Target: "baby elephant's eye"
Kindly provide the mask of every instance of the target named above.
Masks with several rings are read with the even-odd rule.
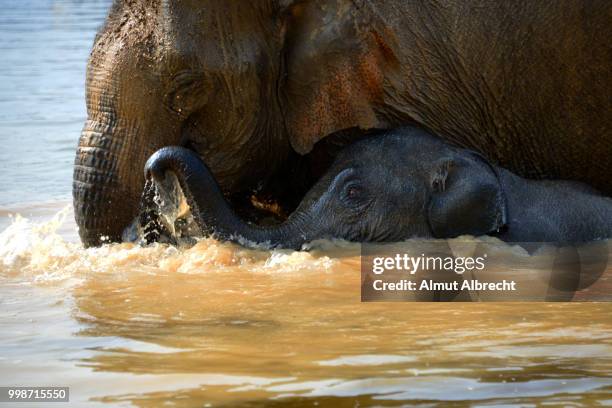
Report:
[[[434,191],[439,192],[443,190],[443,184],[442,180],[436,179],[435,178],[432,182],[432,186]]]
[[[363,192],[361,187],[356,183],[347,184],[343,190],[343,200],[351,204],[356,202],[363,196]]]
[[[359,190],[357,187],[352,186],[347,188],[347,197],[352,198],[354,198],[358,196],[360,191]]]

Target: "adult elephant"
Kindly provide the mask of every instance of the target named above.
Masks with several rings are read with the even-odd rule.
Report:
[[[389,128],[415,123],[456,144],[476,150],[494,162],[527,177],[554,177],[586,181],[607,193],[612,193],[612,104],[610,96],[612,92],[612,2],[595,0],[519,2],[491,1],[433,1],[429,2],[342,0],[281,1],[173,0],[117,0],[95,42],[88,65],[87,84],[88,119],[81,135],[75,165],[73,191],[76,218],[83,244],[89,246],[120,239],[123,228],[136,216],[144,180],[142,169],[146,160],[155,150],[168,145],[185,145],[204,159],[225,193],[248,191],[291,166],[294,154],[307,155],[318,141],[333,133],[349,129]]]

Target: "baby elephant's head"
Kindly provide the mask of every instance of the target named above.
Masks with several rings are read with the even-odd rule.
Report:
[[[414,237],[449,238],[465,234],[482,235],[498,230],[505,224],[506,204],[496,169],[477,153],[453,147],[419,129],[399,129],[355,143],[341,152],[328,172],[310,191],[295,213],[307,214],[316,236],[336,237],[356,241],[396,241]]]

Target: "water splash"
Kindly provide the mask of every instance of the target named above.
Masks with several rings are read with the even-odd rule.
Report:
[[[274,273],[304,272],[308,270],[328,270],[333,267],[334,261],[329,255],[329,247],[324,251],[300,252],[281,250],[248,249],[232,243],[220,242],[210,238],[201,238],[193,245],[177,246],[161,243],[145,246],[132,243],[109,244],[96,248],[84,248],[81,244],[70,242],[60,233],[60,229],[65,226],[71,214],[71,207],[67,206],[46,221],[36,222],[19,215],[14,216],[12,222],[4,231],[0,232],[0,277],[19,278],[24,281],[37,283],[59,281],[71,278],[81,278],[91,273],[129,273],[130,270],[145,271],[155,274],[166,274],[170,273],[187,274],[218,273],[239,269],[251,273],[269,274]],[[355,253],[356,244],[344,245],[339,247],[342,251],[349,247]]]
[[[67,206],[56,214],[48,222],[36,223],[17,214],[10,226],[0,233],[0,259],[1,265],[0,269],[1,275],[9,275],[22,274],[26,276],[32,276],[35,282],[61,280],[69,276],[65,267],[75,261],[79,245],[67,242],[56,232],[64,224],[71,208]]]

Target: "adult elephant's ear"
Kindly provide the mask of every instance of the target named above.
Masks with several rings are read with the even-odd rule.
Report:
[[[482,156],[472,153],[443,159],[434,165],[430,176],[431,188],[431,195],[428,211],[428,222],[435,238],[450,238],[462,235],[484,235],[501,229],[506,223],[506,201],[498,175],[497,170],[492,166]]]
[[[397,59],[390,36],[383,33],[383,26],[379,30],[372,22],[377,19],[373,14],[359,9],[359,2],[337,1],[295,1],[286,6],[284,45],[282,49],[284,73],[280,79],[279,92],[288,139],[293,149],[302,156],[311,152],[315,144],[329,135],[350,129],[369,130],[389,127],[386,118],[380,115],[377,107],[384,103],[385,93],[384,85],[386,72],[392,68],[397,69]]]

